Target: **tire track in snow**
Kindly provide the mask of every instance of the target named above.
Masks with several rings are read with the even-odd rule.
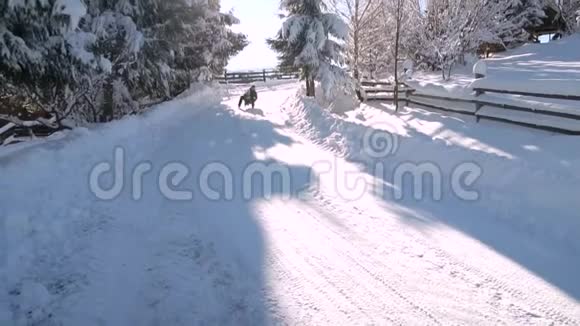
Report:
[[[494,290],[498,293],[503,293],[507,294],[512,298],[518,301],[516,304],[510,302],[509,306],[503,307],[503,311],[510,313],[510,316],[518,319],[522,316],[515,315],[513,309],[516,308],[520,312],[524,312],[524,317],[539,318],[543,317],[559,324],[572,325],[579,325],[580,323],[576,318],[570,316],[556,308],[552,308],[549,304],[514,287],[492,275],[463,262],[444,250],[426,242],[421,237],[405,232],[405,237],[411,237],[405,240],[414,242],[434,254],[452,269],[459,270],[453,275],[463,275],[462,279],[468,284],[483,288],[485,285],[489,290]],[[330,146],[326,139],[321,139],[315,131],[302,123],[300,125],[300,118],[294,114],[287,112],[292,117],[294,128],[291,129],[297,134],[302,135],[321,148],[341,156],[345,155],[344,149],[340,149],[335,146]],[[487,320],[494,318],[487,314],[479,314]],[[541,316],[529,310],[533,310],[542,314]],[[534,288],[535,282],[529,285]],[[342,236],[341,234],[335,231],[336,234]],[[525,309],[528,304],[530,309]],[[324,208],[328,205],[320,205]],[[344,211],[349,212],[350,208]],[[347,242],[349,240],[343,237]],[[479,280],[474,283],[473,280]],[[498,307],[492,307],[493,310]]]
[[[525,303],[529,305],[530,309],[526,309],[521,304],[517,307],[528,316],[534,318],[547,317],[556,323],[566,325],[580,325],[579,321],[567,315],[543,302],[537,300],[491,275],[465,263],[440,248],[434,246],[420,237],[415,236],[408,232],[405,232],[406,241],[412,242],[424,248],[426,252],[433,252],[438,258],[442,260],[444,265],[450,265],[450,270],[457,270],[462,271],[453,275],[462,275],[461,279],[468,283],[483,289],[483,284],[489,284],[488,288],[497,292],[509,294],[513,298]],[[326,228],[347,242],[353,241],[339,232],[328,226],[322,221],[311,213],[310,215]],[[397,274],[392,269],[373,258],[363,251],[360,251],[361,254],[381,265],[392,273]],[[334,205],[324,205],[324,207],[331,207],[335,214],[338,209]],[[545,316],[539,316],[529,311],[531,309],[541,313]],[[512,308],[518,303],[513,301],[509,303]],[[482,315],[485,319],[489,319],[490,315]]]
[[[492,290],[498,290],[509,295],[513,298],[528,303],[531,309],[536,310],[548,317],[554,322],[565,325],[580,325],[580,321],[566,315],[560,311],[554,308],[550,308],[549,304],[535,300],[521,291],[513,287],[509,286],[506,282],[502,281],[497,278],[474,267],[466,264],[439,248],[431,246],[419,239],[417,241],[427,248],[435,253],[454,266],[458,267],[467,274],[470,273],[484,280],[484,283],[489,284]],[[523,307],[519,307],[529,314],[534,314]],[[512,306],[515,303],[511,302]]]
[[[282,246],[275,244],[271,246],[274,257],[278,260],[291,267],[289,270],[295,271],[302,276],[298,279],[305,281],[319,292],[324,294],[324,298],[330,301],[336,307],[343,307],[339,309],[348,319],[352,319],[352,323],[360,320],[348,314],[346,309],[344,308],[345,303],[358,312],[359,315],[363,315],[370,321],[372,317],[365,308],[355,302],[356,299],[362,299],[372,297],[359,287],[354,287],[346,291],[340,286],[341,283],[327,276],[325,270],[315,263],[306,258],[310,255],[303,252],[296,246],[292,246],[288,248],[287,243],[301,243],[301,239],[299,239],[291,232],[285,230],[281,231],[275,231],[270,234],[276,234],[276,242],[280,241],[285,244]],[[315,281],[321,277],[324,281]],[[304,262],[297,265],[296,261]],[[330,289],[327,285],[331,285]]]
[[[340,252],[347,258],[375,280],[380,283],[414,310],[422,314],[431,320],[435,325],[442,325],[441,321],[433,315],[434,313],[416,303],[397,289],[397,287],[390,282],[385,280],[384,276],[379,276],[378,273],[371,270],[366,266],[379,266],[389,271],[389,276],[394,276],[393,270],[381,262],[372,258],[367,254],[356,248],[356,256],[352,253],[354,246],[351,240],[324,224],[319,218],[309,212],[305,212],[318,224],[319,228],[323,228],[326,232],[322,232],[320,233],[325,234],[330,242],[336,243],[336,238],[340,238],[344,243],[349,244],[349,248]],[[366,258],[364,263],[355,257],[357,256]],[[335,234],[335,238],[330,237],[329,233]]]
[[[309,240],[315,240],[310,237],[306,240],[298,236],[302,232],[292,229],[284,231],[290,239],[282,241],[285,245],[290,243],[313,247],[314,244],[332,243],[333,250],[330,254],[337,254],[340,259],[324,253],[318,254],[310,251],[302,252],[298,246],[294,245],[294,250],[298,250],[298,256],[311,268],[315,270],[317,277],[324,278],[325,282],[335,288],[344,297],[351,302],[355,300],[361,300],[368,306],[362,310],[379,315],[381,320],[372,324],[381,324],[387,320],[392,324],[404,325],[409,324],[410,320],[404,320],[395,317],[403,313],[408,316],[407,309],[401,307],[408,306],[415,312],[411,314],[416,322],[424,322],[426,317],[430,320],[429,325],[438,325],[442,324],[431,312],[412,301],[385,280],[369,270],[365,265],[355,258],[350,249],[344,249],[352,245],[348,242],[331,236],[328,230],[324,230],[313,223],[300,220],[301,228],[307,223],[310,225],[305,227],[316,231],[316,235],[325,237],[324,241],[309,242]],[[311,220],[313,215],[302,209],[299,216],[308,216]],[[271,230],[270,232],[276,235],[276,241],[280,241],[279,232]],[[385,290],[392,295],[385,297]],[[385,302],[398,302],[395,304],[385,304]],[[339,265],[344,266],[341,270],[337,271]],[[328,264],[333,261],[334,266]],[[297,268],[302,268],[300,264]]]
[[[351,296],[345,293],[336,283],[324,276],[324,282],[317,281],[311,275],[320,276],[323,272],[311,263],[304,261],[307,264],[296,264],[286,257],[292,257],[292,254],[283,251],[274,245],[270,247],[272,257],[271,258],[269,268],[274,270],[278,273],[282,273],[285,285],[289,282],[291,285],[286,294],[290,293],[296,301],[297,293],[302,293],[306,287],[304,283],[309,284],[308,289],[314,289],[314,298],[310,298],[308,308],[317,312],[321,311],[320,306],[322,301],[327,301],[338,311],[342,314],[344,318],[354,322],[360,321],[359,317],[362,315],[369,319],[373,319],[362,307],[354,302]],[[349,310],[356,310],[359,316],[353,316],[349,314]],[[308,274],[304,270],[304,266],[313,273]],[[299,277],[291,276],[293,274],[289,271],[299,274]],[[331,316],[326,316],[326,322],[331,323],[333,322],[327,318]],[[304,299],[303,295],[299,295],[297,299]],[[294,258],[301,257],[298,255],[294,255]],[[349,305],[351,309],[344,307]],[[330,289],[326,286],[330,284]]]

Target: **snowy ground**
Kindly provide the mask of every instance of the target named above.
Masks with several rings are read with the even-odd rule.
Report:
[[[580,33],[545,44],[528,44],[486,61],[489,67],[488,73],[489,77],[475,82],[472,87],[477,87],[547,94],[574,95],[580,96]]]
[[[572,96],[580,96],[580,37],[580,33],[545,44],[528,44],[512,50],[497,54],[492,58],[486,59],[487,73],[485,78],[475,80],[472,71],[473,62],[466,65],[456,65],[450,80],[443,81],[440,73],[417,72],[407,83],[416,90],[414,94],[430,95],[458,99],[483,101],[503,105],[527,108],[529,112],[508,110],[495,106],[483,106],[478,110],[474,103],[430,99],[418,96],[412,99],[421,103],[449,109],[454,111],[475,114],[482,117],[487,117],[563,130],[576,133],[580,132],[580,111],[577,100],[560,100],[537,97],[502,94],[488,92],[480,96],[476,97],[473,89],[478,87],[505,91]]]
[[[487,122],[478,124],[456,117],[410,108],[396,115],[387,107],[363,107],[339,117],[321,109],[315,102],[302,100],[298,84],[289,83],[260,87],[257,108],[244,113],[236,107],[241,89],[232,88],[223,102],[210,90],[159,107],[142,118],[130,118],[93,130],[79,130],[60,138],[0,157],[0,325],[255,325],[264,324],[315,325],[493,325],[580,325],[580,146],[577,139]],[[119,197],[106,201],[96,199],[89,186],[90,170],[101,161],[112,161],[116,146],[125,149],[125,184]],[[410,179],[398,185],[391,176],[405,163],[432,163],[442,173],[442,198],[413,199]],[[231,170],[235,187],[230,200],[211,198],[199,187],[200,174],[211,162]],[[177,188],[193,190],[193,200],[169,200],[156,181],[165,164],[179,162],[191,171]],[[451,170],[467,162],[475,163],[484,173],[468,188],[479,192],[479,200],[462,201],[450,189]],[[271,199],[263,195],[268,189],[260,181],[249,182],[250,197],[243,194],[248,181],[241,176],[258,161],[288,173],[290,182],[274,178]],[[143,198],[133,201],[131,171],[140,162],[150,162],[153,170],[143,177]],[[212,189],[228,190],[221,177],[209,179]],[[363,144],[369,136],[383,136],[382,142]],[[368,185],[381,185],[382,193],[374,192]],[[397,186],[406,196],[396,199]]]
[[[527,92],[545,94],[573,95],[580,96],[580,32],[557,41],[539,44],[529,44],[501,53],[494,54],[493,58],[485,59],[487,70],[486,78],[475,80],[472,71],[472,66],[476,59],[471,58],[466,65],[457,64],[449,81],[443,81],[440,72],[416,72],[409,83],[425,93],[446,96],[463,97],[470,96],[474,87]]]

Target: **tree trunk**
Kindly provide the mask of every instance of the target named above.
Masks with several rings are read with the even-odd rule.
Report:
[[[315,97],[315,85],[314,80],[310,77],[309,76],[306,80],[306,84],[307,96],[310,97]]]
[[[103,100],[101,112],[100,122],[102,123],[111,121],[113,116],[113,111],[114,101],[113,97],[114,93],[112,77],[109,76],[105,81],[103,92],[104,92],[103,96]]]
[[[451,63],[448,68],[447,76],[448,80],[450,80],[452,72],[453,64],[454,63]]]
[[[394,87],[394,97],[395,111],[398,112],[399,108],[399,94],[398,87],[399,83],[398,72],[398,60],[400,37],[400,28],[402,17],[401,18],[402,10],[402,0],[397,0],[396,16],[396,20],[395,42],[394,65],[394,78],[395,82]]]
[[[353,33],[354,51],[354,77],[358,82],[359,80],[359,45],[359,0],[356,0],[355,3],[354,27]]]

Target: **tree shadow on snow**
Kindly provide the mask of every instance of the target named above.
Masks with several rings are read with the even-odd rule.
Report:
[[[405,136],[400,136],[399,143],[400,147],[396,153],[370,164],[356,155],[347,159],[354,163],[358,163],[362,170],[371,176],[376,177],[375,163],[382,162],[387,167],[380,181],[387,185],[385,193],[381,198],[384,202],[385,208],[399,216],[401,220],[416,228],[420,229],[438,224],[445,224],[483,243],[561,290],[577,300],[580,300],[580,283],[577,279],[580,274],[580,239],[569,238],[563,239],[553,234],[545,235],[542,226],[559,222],[546,220],[554,216],[562,217],[561,221],[567,221],[569,225],[561,225],[560,228],[567,229],[572,234],[580,234],[579,226],[574,222],[574,208],[564,207],[557,212],[550,210],[548,205],[532,208],[524,206],[527,200],[535,196],[534,189],[542,188],[542,184],[534,184],[533,178],[527,181],[518,180],[513,187],[521,197],[514,196],[516,203],[507,203],[513,194],[499,186],[492,188],[478,188],[481,184],[492,185],[501,180],[489,179],[495,177],[498,171],[489,171],[491,175],[486,175],[486,168],[498,169],[496,155],[491,153],[478,153],[473,159],[484,168],[482,178],[470,189],[481,191],[480,199],[474,202],[461,200],[452,193],[450,182],[452,167],[462,162],[454,160],[470,158],[470,155],[456,156],[457,146],[451,146],[442,142],[435,142],[431,136],[422,133],[407,125]],[[401,185],[394,185],[394,172],[402,163],[433,163],[441,169],[443,184],[441,200],[434,200],[432,191],[433,181],[428,177],[421,180],[425,190],[422,194],[424,199],[413,199],[414,183],[412,178],[406,175]],[[362,144],[363,135],[369,135],[367,126],[342,119],[347,144]],[[459,121],[450,121],[457,118],[444,116],[432,119],[445,123],[445,127],[464,129]],[[499,166],[500,170],[506,166],[517,171],[519,164],[505,158]],[[480,135],[491,130],[475,130],[471,133],[468,127],[464,133],[478,139]],[[403,198],[394,198],[393,192],[396,187],[403,190]],[[503,205],[505,201],[510,207],[506,212],[495,205]],[[417,114],[422,119],[430,119],[428,115]],[[499,196],[503,201],[498,203],[493,196]],[[358,149],[351,149],[354,153],[365,152]],[[492,137],[483,139],[493,144]],[[485,164],[491,158],[491,165]]]
[[[580,147],[572,149],[566,146],[552,146],[550,136],[559,136],[552,132],[533,129],[504,122],[483,119],[477,122],[475,117],[471,115],[426,108],[419,105],[401,106],[400,112],[394,112],[393,106],[378,102],[368,102],[367,105],[380,111],[395,115],[403,121],[407,130],[415,131],[417,135],[454,141],[456,145],[463,146],[468,149],[476,149],[494,153],[499,156],[524,159],[528,160],[541,159],[544,152],[548,152],[565,160],[575,160],[574,151]],[[431,123],[440,127],[421,130],[421,126]],[[511,140],[520,138],[521,142],[515,142]]]
[[[193,177],[187,179],[193,184],[200,184],[196,179],[210,163],[216,166],[215,172],[207,178],[207,185],[214,191],[209,194],[220,194],[220,199],[208,198],[208,193],[203,193],[201,187],[197,187],[193,202],[184,204],[183,209],[179,209],[180,203],[167,202],[167,208],[187,212],[192,220],[198,220],[196,227],[202,228],[204,233],[203,239],[212,241],[211,245],[216,253],[216,261],[222,264],[214,281],[216,285],[205,295],[216,298],[214,312],[203,321],[220,324],[260,325],[271,324],[269,307],[266,307],[269,293],[265,283],[266,245],[255,204],[265,200],[267,193],[273,197],[288,195],[296,199],[302,190],[309,187],[311,168],[307,166],[294,166],[264,158],[258,159],[256,153],[277,145],[291,145],[293,140],[278,133],[275,125],[268,121],[243,118],[233,115],[222,105],[217,115],[207,112],[197,118],[209,127],[192,131],[181,147],[184,152],[181,157],[173,158],[190,163]],[[290,185],[283,184],[277,173],[271,171],[286,171],[290,176]],[[264,116],[263,110],[258,109],[250,109],[245,111],[255,115]],[[224,175],[232,176],[233,186],[227,186]],[[198,302],[206,302],[207,297],[200,296],[194,299]],[[224,167],[228,169],[228,173],[222,173]],[[266,180],[272,175],[272,181]],[[227,198],[229,189],[231,198]]]
[[[271,314],[281,315],[285,312],[273,311],[266,283],[265,276],[267,244],[260,223],[256,203],[264,201],[268,191],[274,197],[287,195],[297,200],[301,191],[309,187],[311,168],[307,166],[294,166],[268,159],[258,159],[256,152],[278,145],[291,145],[293,140],[277,132],[276,126],[266,120],[246,119],[233,113],[223,104],[196,114],[193,120],[179,121],[173,126],[157,131],[162,140],[157,149],[151,151],[150,161],[155,163],[153,169],[148,175],[159,176],[164,163],[180,163],[188,168],[187,178],[177,184],[169,184],[170,189],[192,191],[193,199],[171,200],[159,189],[155,177],[145,178],[142,200],[126,202],[132,191],[127,187],[119,199],[101,204],[99,209],[124,218],[139,220],[138,225],[147,225],[137,232],[146,236],[134,241],[128,235],[123,241],[134,243],[126,249],[122,244],[113,250],[103,249],[101,258],[115,276],[114,281],[93,286],[112,289],[97,298],[87,298],[85,304],[91,306],[91,300],[118,302],[144,301],[131,305],[131,311],[123,311],[122,307],[111,305],[109,314],[124,313],[124,320],[136,324],[146,324],[156,320],[161,324],[184,325],[260,325],[271,324]],[[275,169],[287,171],[291,176],[289,185],[281,182],[275,173],[271,182],[261,180],[262,175],[268,176]],[[133,257],[131,250],[134,246],[152,250],[144,257]],[[152,289],[126,286],[135,283],[158,284]],[[127,256],[122,266],[115,266],[120,257]],[[128,275],[123,273],[124,269],[139,271]],[[249,182],[247,176],[252,172],[253,177]],[[102,239],[110,243],[114,240]]]
[[[412,107],[403,109],[400,114],[405,119],[417,119],[423,122],[441,123],[442,127],[432,132],[428,136],[436,137],[449,138],[449,130],[458,136],[467,138],[466,147],[477,145],[499,153],[505,157],[517,158],[529,160],[539,159],[546,152],[550,152],[564,159],[572,156],[571,149],[564,146],[551,146],[549,142],[551,136],[558,136],[557,133],[529,128],[504,122],[483,119],[477,122],[475,117],[464,114]],[[530,145],[539,150],[533,151],[529,150]],[[511,140],[520,138],[521,142],[515,142]]]

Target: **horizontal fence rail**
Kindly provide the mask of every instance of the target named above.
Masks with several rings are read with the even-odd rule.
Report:
[[[36,138],[46,137],[59,130],[46,125],[41,122],[34,119],[30,120],[13,122],[10,118],[5,118],[0,115],[0,146],[21,142]],[[224,84],[242,84],[258,82],[266,82],[270,80],[288,80],[300,78],[300,71],[293,67],[272,69],[264,69],[260,71],[231,72],[227,71],[222,75],[214,76],[213,79],[218,82]],[[161,100],[141,104],[144,106],[149,107],[164,101]]]
[[[535,93],[521,91],[501,90],[497,89],[481,88],[474,88],[473,90],[477,93],[481,94],[486,93],[496,93],[503,94],[516,95],[534,97],[553,99],[565,100],[580,101],[580,96],[574,95],[547,94]]]
[[[41,125],[31,126],[27,126],[17,125],[11,122],[0,119],[0,146],[9,144],[16,143],[26,140],[37,138],[46,137],[50,135],[55,132],[55,129],[45,126]]]
[[[226,72],[222,75],[218,76],[214,76],[214,80],[224,84],[241,84],[257,82],[265,82],[269,80],[284,80],[295,79],[299,78],[300,74],[298,70],[293,68],[286,69],[265,69],[261,71],[233,72]]]
[[[394,100],[394,95],[395,91],[393,83],[389,82],[381,81],[373,81],[365,80],[360,82],[361,87],[365,94],[364,98],[367,101],[390,101]],[[412,88],[407,85],[403,83],[399,83],[399,88],[398,88],[400,100],[404,100],[404,95],[413,90]]]
[[[493,120],[572,135],[580,135],[580,96],[547,94],[480,88],[475,88],[473,99],[461,98],[421,93],[404,83],[399,86],[400,95],[399,100],[404,102],[442,111],[471,115],[476,117],[476,121],[483,119]],[[486,93],[494,93],[571,101],[578,107],[578,112],[561,112],[547,108],[527,107],[525,103],[519,104],[495,102],[490,100],[484,100],[479,97]],[[363,91],[367,94],[373,94],[366,97],[366,101],[394,101],[393,96],[375,95],[376,94],[391,94],[395,92],[392,83],[385,82],[361,81]],[[453,107],[453,103],[470,104],[469,108],[461,108]],[[487,108],[502,109],[498,114],[496,111],[488,112]],[[450,103],[448,106],[440,103],[433,103],[428,100]],[[500,112],[513,112],[518,115],[503,114]]]

